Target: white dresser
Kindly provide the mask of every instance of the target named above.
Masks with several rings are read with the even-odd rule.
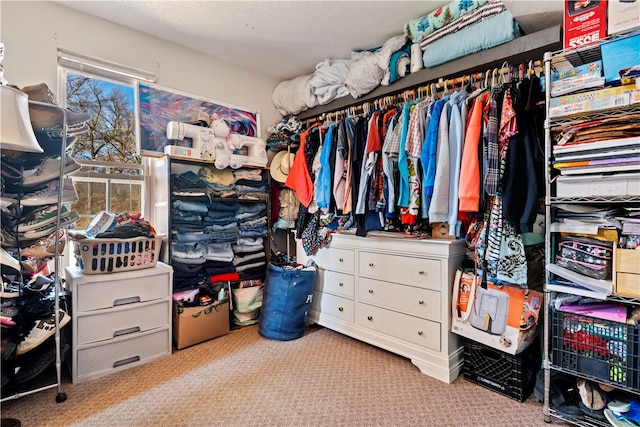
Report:
[[[71,360],[72,382],[77,383],[136,366],[167,356],[171,354],[172,286],[173,271],[171,267],[159,262],[156,267],[127,272],[93,275],[86,275],[78,268],[66,268],[66,279],[72,294],[72,355]]]
[[[451,299],[453,278],[465,255],[465,244],[463,240],[447,240],[386,237],[384,232],[375,232],[363,237],[342,233],[332,235],[331,245],[307,257],[299,240],[297,246],[298,262],[304,263],[311,257],[319,267],[313,299],[308,315],[309,321],[408,358],[425,374],[448,383],[456,379],[463,366],[463,348],[456,335],[451,333]]]

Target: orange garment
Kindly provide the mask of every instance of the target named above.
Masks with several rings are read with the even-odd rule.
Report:
[[[312,200],[313,196],[313,184],[310,177],[305,152],[306,141],[309,131],[313,128],[309,128],[300,134],[300,146],[294,158],[293,164],[291,165],[289,174],[285,182],[285,186],[295,191],[298,199],[303,206],[308,207]]]
[[[470,113],[465,138],[461,164],[458,195],[460,212],[478,212],[480,199],[480,182],[479,145],[482,135],[482,123],[483,105],[491,94],[487,92],[477,97]]]

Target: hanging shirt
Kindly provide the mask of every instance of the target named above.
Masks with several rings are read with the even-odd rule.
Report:
[[[450,158],[449,181],[448,214],[447,222],[449,225],[449,235],[454,236],[460,235],[460,231],[461,223],[458,219],[458,193],[461,161],[465,132],[464,122],[462,119],[462,110],[466,104],[468,93],[463,90],[458,92],[450,98],[451,109],[449,121],[449,154]]]
[[[336,125],[332,124],[327,128],[320,156],[320,168],[317,175],[316,182],[316,202],[319,208],[323,210],[323,212],[327,213],[330,205],[331,191],[331,169],[329,160],[332,148],[334,132]]]
[[[461,165],[461,170],[459,180],[459,212],[478,212],[480,203],[480,171],[479,146],[482,135],[483,124],[482,119],[484,104],[490,93],[485,93],[478,96],[475,100],[469,115],[469,120],[465,136]]]
[[[440,123],[440,117],[444,106],[450,98],[447,96],[435,102],[432,109],[428,122],[423,146],[420,157],[423,169],[423,193],[422,208],[423,216],[428,216],[430,202],[433,191],[436,167],[436,155],[438,139],[438,131]]]
[[[338,123],[336,143],[336,157],[334,166],[333,185],[333,194],[336,204],[336,208],[341,211],[342,211],[344,203],[346,184],[346,174],[348,162],[348,145],[346,135],[346,128],[343,120]]]

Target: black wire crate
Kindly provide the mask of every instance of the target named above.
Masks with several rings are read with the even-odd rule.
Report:
[[[541,366],[540,341],[537,337],[532,344],[520,353],[512,355],[471,340],[465,340],[464,347],[464,355],[463,374],[465,379],[491,390],[520,402],[525,401],[532,393],[535,385],[536,375]]]
[[[560,311],[553,309],[551,315],[551,346],[552,364],[563,369],[604,381],[617,387],[622,387],[639,390],[640,386],[639,325],[635,325],[603,319],[586,315]]]

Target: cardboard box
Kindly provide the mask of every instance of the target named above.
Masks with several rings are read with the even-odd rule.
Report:
[[[606,83],[611,84],[617,84],[621,82],[620,71],[634,66],[640,65],[640,34],[628,37],[620,38],[603,43],[600,48],[602,59],[603,70]],[[640,4],[636,6],[640,8]]]
[[[606,17],[607,9],[607,2],[603,0],[565,0],[563,33],[564,49],[571,49],[595,43],[606,37],[607,23]]]
[[[221,301],[217,301],[212,304],[207,306],[187,307],[174,303],[173,318],[173,341],[177,349],[182,349],[186,347],[206,341],[229,333],[230,329],[229,316],[229,300],[227,299]]]
[[[614,276],[614,294],[624,296],[638,298],[640,297],[640,250],[636,249],[615,249]]]
[[[452,239],[450,240],[456,239],[456,236],[451,236],[449,233],[450,228],[448,223],[444,222],[433,222],[432,225],[432,238],[439,239]]]
[[[451,332],[512,355],[522,352],[536,339],[539,315],[543,302],[543,296],[542,292],[527,289],[523,289],[513,285],[497,286],[489,282],[486,290],[480,286],[480,279],[474,286],[472,274],[457,271],[453,287],[458,287],[458,293],[454,288],[452,327]],[[464,292],[468,292],[468,304],[462,303],[463,308],[458,305],[458,296],[463,296],[464,302]]]
[[[616,34],[632,30],[636,28],[640,28],[640,7],[636,1],[612,0],[608,0],[607,25],[607,34],[610,35]]]

